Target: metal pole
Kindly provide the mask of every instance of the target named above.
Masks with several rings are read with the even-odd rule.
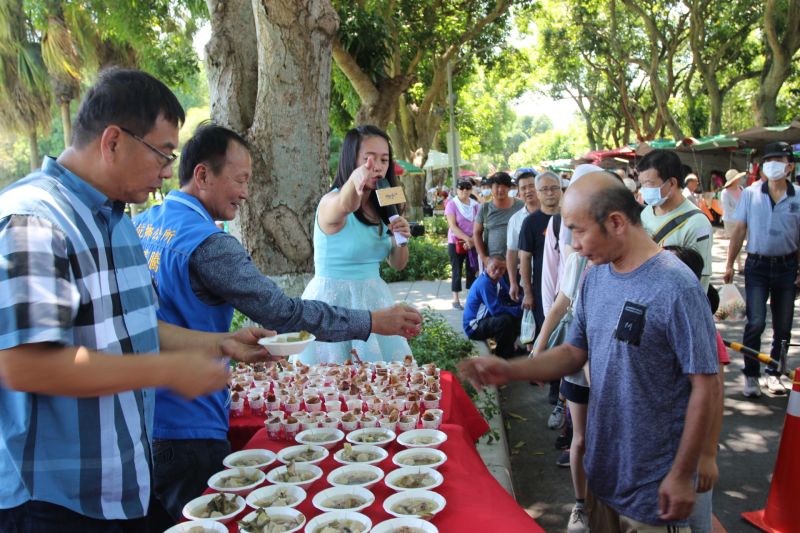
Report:
[[[453,192],[456,189],[458,177],[458,169],[459,149],[457,141],[456,132],[454,109],[455,96],[452,87],[452,77],[453,61],[449,60],[447,64],[447,79],[448,91],[449,113],[449,133],[451,142],[450,151],[450,159],[451,165]]]

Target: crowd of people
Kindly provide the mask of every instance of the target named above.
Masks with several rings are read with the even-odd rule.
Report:
[[[397,185],[390,138],[375,126],[357,126],[345,135],[336,176],[317,207],[313,223],[315,275],[300,298],[289,297],[254,264],[243,245],[218,224],[234,219],[247,198],[252,166],[249,143],[237,132],[210,122],[201,124],[181,149],[177,189],[132,220],[124,213],[126,203],[142,203],[172,175],[184,112],[173,93],[153,76],[134,70],[110,69],[87,92],[76,115],[71,145],[56,158],[46,157],[40,169],[0,192],[0,249],[5,267],[0,305],[0,531],[162,531],[180,519],[184,503],[199,495],[230,449],[228,438],[228,358],[252,363],[274,359],[257,341],[276,332],[309,331],[317,338],[298,358],[305,363],[343,363],[355,351],[363,361],[396,361],[411,353],[407,340],[421,331],[421,313],[406,304],[396,304],[378,271],[381,261],[402,270],[409,261],[410,222],[380,205],[377,189]],[[694,202],[698,181],[671,151],[654,150],[641,159],[631,175],[614,173],[590,164],[577,167],[569,180],[551,172],[497,173],[482,181],[460,180],[452,194],[441,195],[449,228],[447,246],[452,269],[452,306],[463,311],[463,330],[470,340],[493,339],[495,356],[463,361],[459,372],[478,387],[518,380],[549,384],[550,428],[572,428],[561,464],[570,467],[576,501],[568,523],[569,531],[711,531],[711,492],[717,476],[716,451],[722,417],[722,367],[730,361],[714,325],[714,289],[710,284],[713,227]],[[773,329],[772,357],[777,358],[790,337],[800,249],[800,203],[791,146],[776,142],[761,150],[758,181],[745,187],[745,172],[717,173],[729,246],[724,279],[732,282],[735,262],[744,275],[747,322],[743,344],[759,351],[770,301]],[[745,359],[745,396],[761,395],[760,363]],[[259,326],[229,333],[235,308]],[[773,394],[786,393],[778,375],[770,373],[766,384]],[[746,238],[744,271],[739,256]],[[468,293],[462,305],[462,274]]]

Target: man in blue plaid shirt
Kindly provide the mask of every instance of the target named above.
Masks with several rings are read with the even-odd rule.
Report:
[[[113,69],[104,73],[86,95],[75,120],[72,143],[57,159],[45,158],[41,169],[0,192],[0,377],[0,532],[96,531],[144,531],[151,486],[151,436],[155,387],[167,387],[188,398],[218,390],[226,385],[227,369],[221,354],[243,360],[266,359],[267,353],[256,341],[269,332],[255,327],[233,335],[195,332],[156,321],[156,299],[146,261],[134,227],[124,212],[125,202],[141,203],[170,176],[184,111],[171,91],[155,78],[138,71]]]

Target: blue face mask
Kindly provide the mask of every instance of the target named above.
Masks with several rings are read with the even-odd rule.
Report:
[[[661,187],[641,187],[640,191],[642,198],[646,204],[650,206],[657,207],[662,205],[666,202],[667,198],[661,196],[661,189],[663,183]]]
[[[481,192],[482,196],[487,196],[491,195],[491,190],[489,189],[483,189]]]
[[[512,197],[512,198],[517,196],[517,192],[519,192],[515,189],[513,189],[509,191],[509,196]]]

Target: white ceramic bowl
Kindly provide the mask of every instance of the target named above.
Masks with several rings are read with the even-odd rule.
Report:
[[[365,429],[360,429],[350,432],[346,437],[347,441],[353,444],[368,444],[384,448],[396,438],[396,434],[392,431],[380,428],[363,428]],[[361,440],[365,434],[374,434],[376,433],[381,433],[386,435],[386,438],[379,441],[372,441],[366,442]]]
[[[295,441],[301,444],[325,446],[325,448],[330,449],[333,447],[344,438],[344,434],[341,430],[333,428],[315,428],[302,431],[295,436]],[[331,437],[324,440],[315,440],[327,436]]]
[[[334,460],[341,464],[376,464],[381,462],[387,458],[389,454],[385,449],[379,446],[364,444],[361,445],[353,445],[351,449],[355,452],[368,452],[379,456],[375,459],[364,461],[348,461],[343,459],[344,449],[337,451],[334,455]]]
[[[269,517],[287,517],[295,519],[302,517],[302,520],[300,524],[293,528],[285,531],[285,533],[291,533],[301,530],[306,523],[305,515],[293,508],[287,507],[276,507],[274,508],[264,508],[263,510]],[[255,518],[258,511],[257,509],[244,517],[244,520],[251,520]],[[239,532],[243,531],[240,527]]]
[[[410,448],[396,453],[392,458],[392,462],[397,466],[403,468],[413,466],[423,466],[434,469],[438,469],[443,463],[447,461],[447,455],[440,450],[432,448]],[[403,462],[412,457],[436,458],[436,462],[432,462],[424,465],[414,465]]]
[[[438,533],[439,531],[437,527],[430,522],[420,518],[405,517],[403,518],[395,518],[381,522],[373,527],[370,533],[390,533],[403,527],[414,528],[422,531],[425,533]]]
[[[366,488],[355,486],[339,486],[326,489],[316,494],[312,500],[313,506],[324,512],[333,512],[341,510],[356,511],[360,511],[371,505],[375,500],[374,494]],[[325,506],[325,504],[332,498],[350,495],[359,497],[365,500],[364,503],[356,507],[345,509],[339,509]]]
[[[287,464],[292,461],[291,456],[310,448],[316,452],[322,453],[322,456],[311,461],[299,461],[294,458],[294,462],[298,465],[303,464],[318,464],[330,455],[328,449],[322,446],[314,445],[302,445],[291,446],[283,449],[278,452],[277,459],[280,463]]]
[[[336,511],[334,512],[326,513],[319,515],[307,523],[305,530],[305,533],[314,533],[325,525],[335,520],[349,520],[356,521],[364,526],[364,533],[368,532],[372,526],[372,522],[370,518],[360,513],[352,511]]]
[[[193,528],[201,527],[206,531],[212,531],[218,533],[228,533],[228,529],[227,526],[217,521],[207,519],[202,520],[197,520],[180,523],[168,529],[163,533],[187,533]]]
[[[396,493],[386,498],[383,505],[384,510],[389,514],[396,517],[404,517],[413,516],[419,518],[417,515],[407,515],[393,511],[392,508],[397,504],[405,500],[416,499],[423,499],[432,501],[437,507],[429,513],[434,515],[438,513],[445,507],[446,503],[445,498],[436,492],[425,490],[409,490]]]
[[[271,499],[280,491],[285,491],[293,501],[291,504],[282,506],[289,507],[295,507],[307,499],[307,494],[304,489],[298,486],[288,485],[269,485],[257,489],[251,492],[246,498],[246,502],[249,507],[256,509],[265,506],[258,503]],[[276,504],[269,507],[278,507]]]
[[[257,468],[261,470],[266,470],[268,466],[272,464],[276,459],[276,455],[272,451],[264,449],[249,449],[235,452],[227,456],[223,460],[223,465],[228,468],[237,468],[244,467],[244,465],[236,465],[237,461],[250,459],[259,461],[258,463],[247,467],[252,468]]]
[[[431,448],[438,449],[447,439],[447,435],[441,431],[433,429],[417,429],[402,433],[397,440],[399,444],[407,448]]]
[[[357,486],[365,488],[370,488],[384,478],[384,473],[382,469],[373,465],[359,464],[350,464],[335,469],[330,472],[326,478],[329,484],[335,487],[341,486],[346,487],[352,487]],[[374,478],[368,482],[357,484],[347,484],[336,481],[340,475],[360,473],[362,472],[369,472],[373,474]]]
[[[219,472],[211,476],[208,481],[208,486],[215,491],[243,495],[249,494],[250,492],[263,483],[265,476],[264,472],[255,468],[234,468]],[[258,480],[241,487],[229,487],[221,485],[221,481],[226,478],[239,475],[245,475]]]
[[[443,476],[437,471],[431,468],[423,467],[405,467],[394,470],[386,475],[383,482],[390,488],[396,492],[421,489],[424,490],[432,490],[441,485],[444,480]],[[411,488],[402,487],[397,485],[397,481],[403,476],[410,475],[416,475],[421,474],[429,476],[433,479],[433,482],[423,487]]]
[[[299,335],[299,332],[292,332],[259,339],[258,344],[266,347],[270,354],[280,356],[286,356],[298,354],[303,351],[308,344],[315,340],[315,336],[312,333],[307,339],[300,341],[287,341],[291,337]]]
[[[222,493],[214,493],[200,496],[188,502],[183,508],[182,513],[184,517],[191,521],[206,520],[217,521],[224,524],[230,521],[242,511],[245,507],[245,500],[240,496],[229,493],[223,493],[227,500],[235,499],[236,509],[234,512],[218,517],[207,517],[201,518],[199,514],[211,500],[220,495]]]
[[[287,466],[281,466],[270,471],[267,475],[267,480],[271,483],[277,485],[283,485],[298,486],[306,490],[316,481],[322,477],[323,473],[322,469],[315,465],[300,463],[295,465],[296,471],[308,471],[312,473],[313,477],[307,480],[300,482],[287,482],[278,480],[278,475],[285,474],[287,470]]]

